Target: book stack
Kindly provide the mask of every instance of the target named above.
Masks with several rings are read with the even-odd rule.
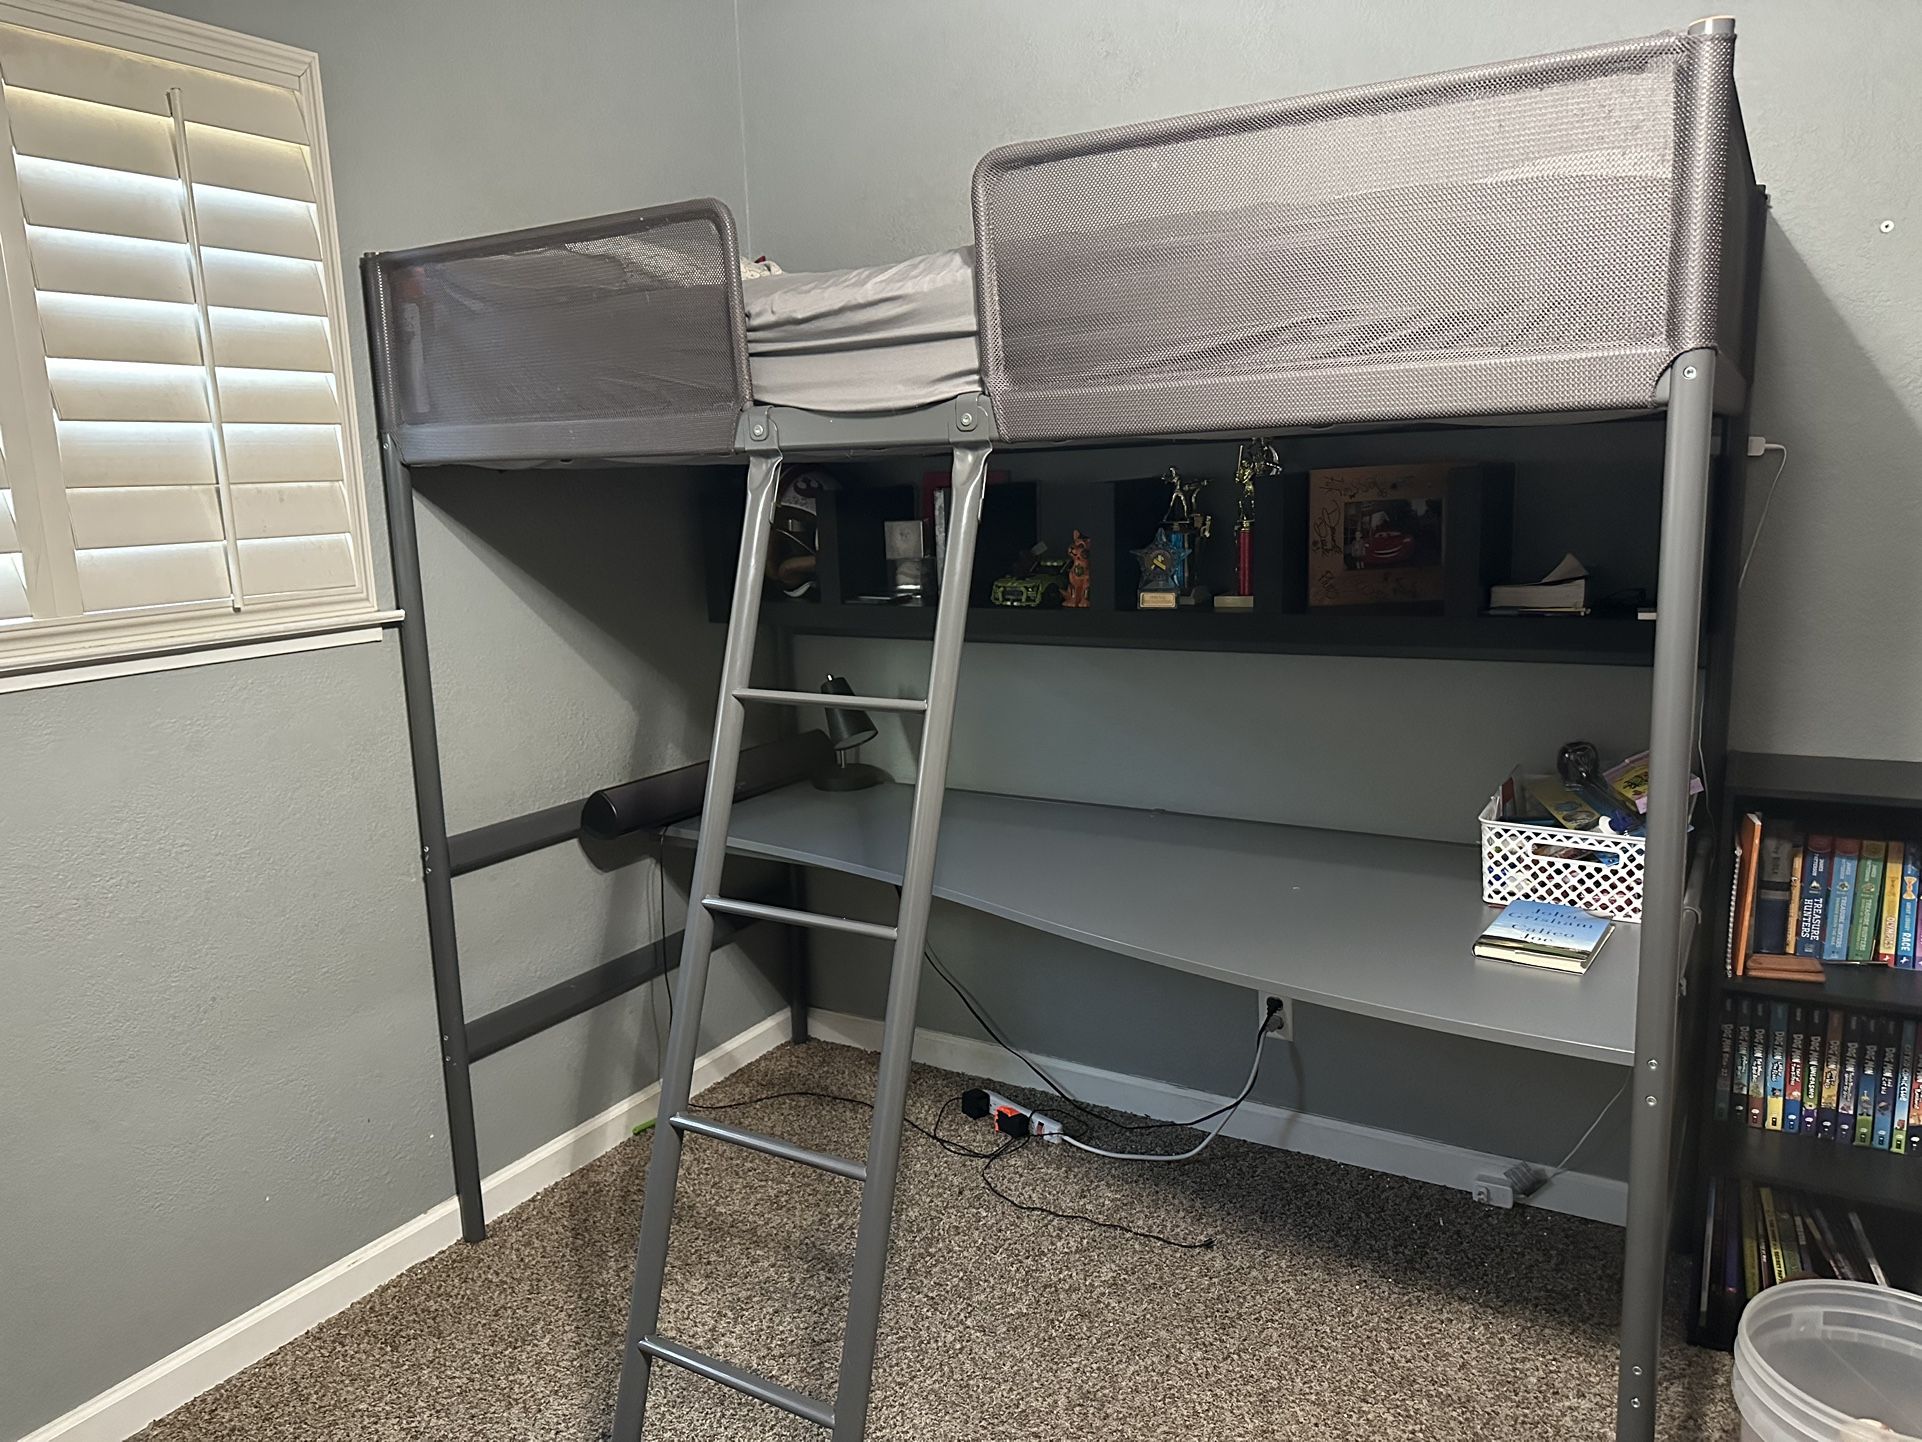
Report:
[[[1730,974],[1819,979],[1822,964],[1878,965],[1907,969],[1917,968],[1918,890],[1922,880],[1922,840],[1912,837],[1898,839],[1818,831],[1787,820],[1768,820],[1749,812],[1738,827],[1735,903],[1727,968]]]
[[[1520,899],[1509,903],[1485,930],[1474,947],[1476,957],[1583,974],[1611,932],[1614,923],[1573,907]]]
[[[1711,1178],[1708,1190],[1703,1258],[1697,1302],[1699,1326],[1706,1332],[1714,1324],[1724,1335],[1732,1333],[1743,1304],[1777,1282],[1808,1278],[1830,1278],[1891,1286],[1889,1275],[1859,1211],[1743,1179]]]
[[[1922,1156],[1922,1074],[1917,1071],[1917,1022],[1835,1008],[1743,997],[1724,997],[1720,1025],[1720,1054],[1714,1098],[1715,1119],[1838,1145]]]

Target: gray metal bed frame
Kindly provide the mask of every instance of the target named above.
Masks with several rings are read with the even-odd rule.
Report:
[[[901,415],[857,418],[758,406],[751,399],[735,230],[725,206],[706,200],[364,259],[423,862],[457,1188],[467,1239],[485,1235],[467,1068],[482,1053],[462,1009],[451,875],[578,835],[577,808],[562,806],[449,839],[443,809],[409,471],[420,466],[747,461],[749,500],[663,1091],[615,1436],[639,1435],[650,1359],[670,1360],[819,1423],[844,1442],[863,1436],[951,705],[966,608],[940,609],[901,921],[885,931],[896,947],[873,1136],[866,1167],[684,1116],[714,915],[855,928],[793,908],[721,900],[718,887],[744,702],[803,698],[747,688],[769,511],[784,455],[952,450],[958,503],[950,566],[966,566],[969,524],[990,447],[1261,434],[1500,416],[1553,423],[1659,408],[1667,414],[1652,709],[1648,866],[1637,1005],[1617,1437],[1650,1442],[1674,1176],[1678,1030],[1701,884],[1687,875],[1688,776],[1700,733],[1722,734],[1728,667],[1711,666],[1697,717],[1705,584],[1732,607],[1728,567],[1704,563],[1713,475],[1728,481],[1745,416],[1765,202],[1754,182],[1733,85],[1734,22],[1718,18],[1643,40],[1000,149],[978,166],[973,191],[984,393]],[[829,1404],[652,1336],[682,1131],[702,1131],[864,1181],[863,1221],[838,1398]],[[658,973],[622,957],[610,974],[481,1029],[494,1050]],[[795,1034],[804,1035],[805,968],[796,965]]]

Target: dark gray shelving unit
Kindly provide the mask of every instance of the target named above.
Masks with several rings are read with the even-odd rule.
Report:
[[[1732,915],[1728,908],[1735,859],[1728,841],[1717,842],[1707,893],[1719,903],[1708,927],[1712,966],[1691,1052],[1700,1059],[1694,1086],[1694,1130],[1686,1223],[1683,1229],[1699,1289],[1707,1260],[1702,1250],[1710,1178],[1752,1182],[1861,1208],[1883,1220],[1877,1243],[1896,1242],[1890,1262],[1915,1268],[1922,1250],[1905,1240],[1918,1229],[1907,1218],[1922,1216],[1922,1153],[1902,1154],[1761,1128],[1713,1115],[1719,1076],[1719,1027],[1725,1000],[1746,999],[1922,1021],[1922,972],[1875,965],[1827,965],[1820,982],[1725,974]],[[1732,837],[1736,817],[1746,812],[1830,819],[1837,825],[1899,834],[1907,827],[1922,831],[1922,763],[1890,759],[1830,757],[1730,751],[1719,805],[1718,838]],[[1698,1312],[1691,1316],[1691,1339],[1705,1345],[1729,1347],[1735,1318],[1717,1309],[1704,1324]]]

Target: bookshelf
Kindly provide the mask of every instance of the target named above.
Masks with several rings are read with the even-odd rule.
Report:
[[[1922,1146],[1904,1153],[1752,1125],[1737,1116],[1714,1117],[1721,1077],[1721,1029],[1729,1007],[1747,1004],[1751,1018],[1779,1002],[1806,1014],[1817,1008],[1922,1027],[1922,972],[1874,964],[1825,964],[1819,982],[1726,973],[1729,939],[1738,919],[1729,906],[1736,865],[1730,847],[1722,847],[1713,894],[1722,905],[1713,937],[1707,996],[1694,1055],[1700,1056],[1689,1226],[1699,1297],[1717,1296],[1723,1274],[1706,1239],[1711,1180],[1725,1192],[1728,1186],[1766,1187],[1841,1214],[1858,1212],[1895,1286],[1922,1286],[1922,1252],[1915,1220],[1922,1212]],[[1843,835],[1905,837],[1922,833],[1922,764],[1904,761],[1730,752],[1722,788],[1718,836],[1734,837],[1737,820],[1748,811],[1822,827]],[[1731,1303],[1691,1315],[1691,1337],[1700,1344],[1728,1347],[1740,1312],[1739,1294]]]

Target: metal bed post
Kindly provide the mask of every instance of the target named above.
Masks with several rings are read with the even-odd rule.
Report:
[[[457,945],[448,836],[437,737],[411,478],[381,417],[381,456],[396,602],[404,614],[399,630],[405,703],[421,851],[429,944],[455,1182],[464,1241],[484,1241],[486,1230],[469,1068],[470,1060]]]
[[[1631,1087],[1630,1147],[1617,1416],[1617,1442],[1653,1442],[1659,1353],[1665,1298],[1678,1010],[1690,788],[1697,705],[1697,664],[1702,608],[1716,354],[1711,348],[1685,352],[1671,364],[1657,591],[1658,612],[1651,705],[1647,869]]]

